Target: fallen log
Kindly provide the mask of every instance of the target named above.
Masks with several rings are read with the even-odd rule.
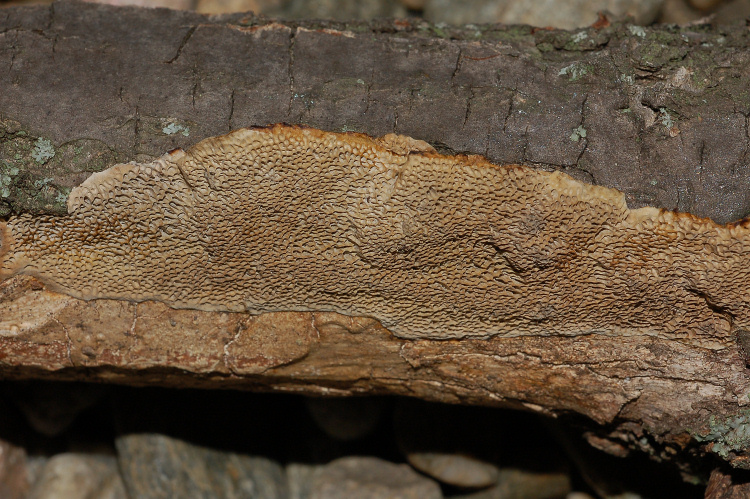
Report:
[[[0,184],[4,221],[11,227],[21,212],[31,227],[37,220],[65,220],[73,190],[95,172],[133,160],[146,164],[168,151],[237,129],[286,122],[337,132],[355,131],[376,137],[395,132],[428,143],[442,153],[480,154],[496,165],[521,164],[529,176],[559,170],[576,185],[593,184],[622,192],[628,210],[651,207],[690,213],[685,216],[645,209],[671,224],[684,223],[692,245],[695,225],[723,233],[732,253],[745,254],[744,224],[730,224],[749,213],[750,36],[744,24],[726,28],[610,25],[571,32],[500,26],[440,28],[412,20],[363,23],[281,23],[245,14],[209,18],[190,13],[57,2],[50,7],[0,9],[0,84]],[[38,378],[331,394],[399,394],[446,402],[516,407],[552,415],[581,414],[602,425],[590,437],[591,444],[618,454],[635,447],[662,458],[710,452],[737,467],[749,467],[750,384],[746,365],[748,342],[742,299],[744,266],[722,267],[729,257],[710,242],[703,249],[681,253],[676,266],[696,271],[714,257],[724,272],[701,275],[682,302],[666,300],[652,316],[633,308],[625,319],[645,327],[578,330],[575,334],[535,330],[523,335],[482,331],[477,334],[411,335],[361,307],[335,311],[330,306],[289,307],[255,315],[229,308],[171,308],[168,300],[76,293],[44,276],[10,275],[0,285],[0,374],[5,378]],[[734,289],[738,302],[717,301],[717,294]],[[656,295],[636,286],[629,293],[643,293],[650,308]],[[603,301],[595,322],[606,321],[610,305]],[[628,264],[641,271],[641,262],[634,257]],[[667,335],[661,325],[673,318]]]

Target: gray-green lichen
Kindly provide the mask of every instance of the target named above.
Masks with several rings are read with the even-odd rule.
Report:
[[[640,37],[641,38],[645,38],[646,36],[646,32],[644,28],[640,26],[633,25],[629,25],[628,28],[629,32],[634,36]]]
[[[577,142],[582,138],[586,138],[587,134],[587,130],[581,125],[576,128],[574,128],[571,135],[570,136],[570,140],[576,142]]]
[[[675,122],[673,118],[667,110],[667,109],[662,107],[659,110],[660,113],[659,120],[667,129],[671,129],[675,126]]]
[[[710,416],[708,424],[710,430],[706,433],[694,433],[695,439],[700,442],[706,442],[711,443],[710,450],[725,459],[728,458],[731,452],[739,452],[746,451],[750,445],[750,410],[744,410],[739,414],[722,419],[718,419],[713,415]]]
[[[101,171],[123,159],[114,151],[101,141],[92,139],[81,139],[71,140],[55,147],[50,140],[25,129],[21,123],[7,119],[0,119],[0,216],[4,217],[12,213],[26,212],[35,213],[66,213],[66,201],[71,188],[81,183],[93,172]]]
[[[8,165],[5,163],[0,163],[0,197],[4,198],[8,198],[10,195],[10,188],[14,177],[19,174],[19,169],[17,167]]]
[[[593,73],[593,66],[588,64],[584,64],[579,62],[575,62],[559,70],[558,76],[569,76],[569,81],[573,82],[577,81],[587,74]]]
[[[34,148],[31,154],[35,161],[36,161],[40,164],[44,164],[55,156],[55,148],[49,140],[39,137],[34,145]]]
[[[173,135],[179,133],[188,138],[190,130],[188,126],[178,123],[170,122],[162,128],[162,132],[167,135]]]

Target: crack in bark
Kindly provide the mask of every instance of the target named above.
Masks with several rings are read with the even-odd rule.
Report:
[[[17,44],[18,38],[17,34],[15,34],[15,38],[13,43],[11,45],[11,54],[9,66],[9,72],[12,72],[14,66],[15,60],[17,53]]]
[[[703,187],[703,172],[704,156],[706,145],[705,140],[701,140],[699,151],[698,175],[698,182],[702,189]]]
[[[45,29],[50,31],[55,23],[56,17],[55,3],[51,3],[49,7],[48,14],[48,21]]]
[[[297,28],[296,26],[291,29],[289,37],[289,45],[287,50],[288,54],[288,70],[289,92],[289,103],[287,111],[287,116],[290,117],[295,94],[294,89],[295,85],[294,72],[294,47],[296,40]]]
[[[588,142],[587,133],[585,137],[580,137],[583,147],[582,147],[574,164],[576,167],[580,167],[581,160],[587,149]],[[581,105],[581,109],[580,114],[581,118],[579,123],[579,127],[583,127],[585,131],[585,111],[588,98],[588,94],[584,94],[584,98]]]
[[[374,72],[375,68],[372,65],[370,77],[366,85],[365,108],[362,114],[366,114],[369,110],[371,101],[372,101],[371,96],[371,90],[374,80]]]
[[[76,367],[72,359],[72,340],[68,330],[63,323],[56,318],[53,317],[52,320],[59,325],[63,330],[65,334],[66,338],[66,342],[67,358],[69,363],[71,367]]]
[[[472,102],[475,97],[475,92],[473,87],[469,87],[469,95],[466,101],[466,105],[464,118],[462,127],[466,127],[471,111],[471,106]]]
[[[230,373],[237,376],[243,376],[242,374],[237,372],[229,363],[229,350],[230,346],[238,340],[244,328],[244,320],[237,323],[237,328],[231,340],[230,340],[224,344],[223,349],[222,362],[226,370]]]
[[[135,107],[134,120],[134,138],[132,155],[134,156],[138,154],[140,143],[140,117],[138,103]]]
[[[125,334],[126,336],[130,336],[131,337],[136,338],[135,330],[137,321],[138,319],[138,303],[135,303],[134,306],[133,315],[133,319],[131,325],[129,329]]]
[[[234,129],[232,122],[235,106],[235,89],[233,88],[230,95],[230,109],[229,114],[227,120],[227,127],[228,131],[230,131]]]
[[[462,64],[462,55],[463,51],[461,47],[459,46],[456,60],[454,70],[451,75],[450,85],[453,89],[455,86],[455,79],[461,68]]]
[[[199,26],[195,26],[191,26],[186,33],[180,43],[176,51],[174,56],[170,59],[164,62],[167,64],[171,64],[175,62],[180,56],[184,48]]]
[[[507,127],[508,121],[510,118],[513,112],[514,96],[515,95],[511,94],[509,99],[509,103],[508,110],[504,119],[502,131],[504,132],[502,133],[507,133]]]

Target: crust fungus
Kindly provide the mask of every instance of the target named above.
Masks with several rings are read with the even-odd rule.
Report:
[[[730,337],[731,326],[750,327],[747,292],[750,281],[750,241],[745,222],[720,226],[707,219],[650,208],[629,210],[620,191],[581,183],[559,172],[549,173],[515,165],[496,166],[477,156],[442,156],[424,142],[393,134],[379,138],[278,125],[270,128],[244,129],[202,141],[186,151],[177,150],[151,163],[118,165],[92,176],[69,195],[67,217],[20,215],[1,224],[0,275],[32,274],[55,290],[84,299],[158,300],[176,308],[257,313],[276,311],[329,311],[376,318],[399,337],[437,339],[523,335],[646,334],[716,344],[717,339]]]

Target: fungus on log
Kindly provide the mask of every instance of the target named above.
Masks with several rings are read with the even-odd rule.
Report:
[[[579,414],[605,426],[588,425],[591,444],[622,456],[631,448],[680,463],[707,452],[737,467],[750,468],[750,378],[747,366],[750,333],[742,293],[748,277],[741,257],[747,236],[742,224],[722,225],[750,214],[749,114],[750,34],[746,27],[651,26],[636,34],[626,22],[569,32],[513,26],[436,27],[415,19],[366,23],[278,22],[247,14],[207,17],[195,13],[68,2],[5,9],[0,22],[0,120],[0,213],[12,238],[31,227],[68,226],[88,208],[65,215],[65,196],[88,176],[118,162],[149,163],[165,151],[246,126],[282,122],[379,136],[393,132],[423,139],[445,151],[481,154],[496,164],[526,164],[512,170],[528,181],[575,183],[533,170],[561,170],[582,181],[621,190],[630,208],[653,206],[714,219],[627,209],[616,192],[578,186],[564,203],[581,202],[572,221],[586,227],[586,216],[608,220],[597,233],[569,234],[553,224],[540,224],[549,206],[540,202],[509,213],[506,225],[468,232],[465,225],[440,217],[436,226],[388,226],[377,246],[374,239],[335,240],[335,244],[358,244],[370,262],[402,262],[393,272],[420,277],[417,267],[428,253],[449,260],[461,242],[475,241],[447,273],[405,297],[411,305],[429,296],[435,308],[452,298],[448,328],[439,313],[426,326],[409,310],[375,310],[363,301],[393,299],[377,289],[403,289],[407,282],[378,280],[357,297],[357,305],[384,322],[327,312],[273,312],[260,315],[172,308],[158,301],[82,300],[62,293],[65,282],[19,274],[0,282],[0,376],[5,380],[37,378],[180,387],[224,388],[341,395],[394,394],[445,402],[522,408],[553,415]],[[216,272],[206,261],[257,249],[232,243],[233,250],[205,244],[217,227],[190,233],[186,227],[234,208],[214,202],[218,212],[200,211],[174,228],[198,242],[183,245],[184,257],[204,258],[193,272]],[[307,282],[319,301],[347,306],[362,279],[348,262],[332,297],[327,276],[281,276],[276,291]],[[151,218],[132,208],[129,218],[102,220],[80,249],[59,257],[93,253],[105,239]],[[6,276],[20,268],[46,242],[4,242]],[[519,298],[474,316],[459,307],[502,286]],[[369,148],[411,167],[431,155],[426,150],[407,153],[393,137]],[[261,263],[288,253],[294,220],[280,218],[272,222],[287,229]],[[236,291],[255,282],[221,282],[214,273],[212,284],[238,300],[220,305],[252,309]],[[510,179],[510,169],[467,158],[441,161],[459,165],[472,162],[484,175]],[[467,283],[495,272],[501,281],[488,281],[487,291],[471,285],[435,287],[444,278]],[[164,255],[152,249],[132,275],[146,277]],[[93,298],[94,273],[89,273],[67,291]],[[498,229],[527,235],[531,249],[512,246]],[[403,174],[389,207],[414,208],[398,191],[410,185]],[[578,336],[563,336],[565,313],[577,318]],[[583,240],[568,252],[544,242],[553,241]],[[423,338],[435,333],[477,337],[455,341]],[[415,210],[387,214],[415,221],[427,215]],[[558,289],[535,281],[567,275]],[[307,192],[307,202],[318,203],[331,192]],[[361,259],[360,254],[338,255],[332,243],[327,257]],[[314,227],[329,235],[340,218]],[[541,189],[527,194],[537,200],[556,193]],[[596,256],[596,248],[613,252],[610,262]],[[69,237],[83,237],[83,228],[66,227]],[[283,184],[273,188],[278,198],[291,193]],[[273,199],[257,217],[272,217]],[[118,283],[112,275],[105,282],[111,293]],[[140,290],[153,296],[166,290],[154,287]],[[285,261],[299,270],[307,260]],[[435,230],[455,230],[456,240]],[[215,289],[188,283],[200,292]],[[462,200],[443,196],[452,206]]]
[[[9,219],[2,227],[1,275],[30,274],[57,291],[82,299],[157,300],[175,308],[233,312],[328,311],[375,318],[401,339],[434,339],[566,335],[643,335],[690,341],[705,348],[724,348],[733,328],[749,328],[750,235],[744,222],[722,226],[708,219],[651,208],[628,210],[623,194],[613,189],[587,185],[559,172],[548,173],[517,165],[496,166],[477,156],[442,156],[422,141],[392,134],[380,139],[279,125],[267,128],[244,129],[202,141],[185,152],[178,149],[151,163],[118,165],[93,175],[69,195],[67,216],[23,215]]]

